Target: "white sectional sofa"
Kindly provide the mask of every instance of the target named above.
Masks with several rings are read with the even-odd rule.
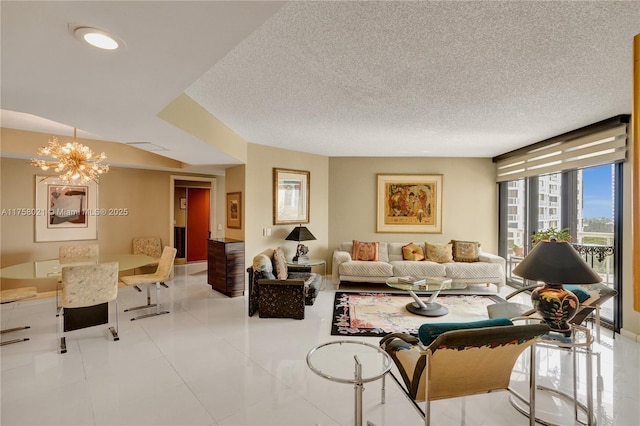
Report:
[[[385,283],[388,278],[402,276],[429,277],[446,277],[452,279],[452,289],[466,288],[470,284],[494,284],[499,288],[505,285],[505,259],[499,256],[479,251],[478,256],[479,261],[471,262],[453,262],[439,263],[428,260],[404,260],[402,248],[410,243],[404,242],[379,242],[378,260],[352,260],[353,242],[343,242],[333,254],[332,271],[332,280],[338,289],[341,282],[362,283]],[[421,247],[426,254],[425,243],[415,243]]]

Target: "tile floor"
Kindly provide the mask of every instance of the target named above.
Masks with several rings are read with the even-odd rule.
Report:
[[[354,423],[354,392],[352,386],[329,381],[314,374],[306,365],[305,356],[317,344],[340,339],[329,335],[334,291],[330,282],[320,294],[314,306],[307,307],[305,320],[248,318],[245,298],[228,298],[213,291],[206,283],[206,263],[176,266],[175,280],[162,293],[171,314],[131,322],[132,313],[120,313],[120,342],[109,340],[106,327],[101,326],[70,332],[67,337],[68,354],[58,354],[53,298],[2,305],[2,328],[29,323],[33,328],[19,333],[32,338],[27,342],[5,346],[1,350],[1,425],[349,425]],[[601,425],[640,425],[640,345],[604,330],[601,343],[593,348],[601,354],[603,387],[596,400],[597,421]],[[433,425],[526,425],[528,421],[509,404],[507,392],[432,402]],[[366,384],[364,394],[364,419],[378,425],[421,425],[422,421],[393,381],[387,380],[386,404],[380,404],[380,381]],[[539,383],[571,389],[571,356],[563,351],[539,349]],[[560,413],[561,424],[574,425],[571,408],[562,399],[538,392],[538,410]],[[142,303],[145,295],[125,287],[119,294],[119,310]],[[515,386],[526,387],[521,371],[527,363],[523,359],[513,376]],[[579,393],[584,396],[584,370],[581,366]],[[364,341],[377,345],[379,338],[359,337]]]

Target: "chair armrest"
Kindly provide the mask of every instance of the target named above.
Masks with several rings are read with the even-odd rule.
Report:
[[[304,280],[280,280],[264,279],[260,279],[256,281],[260,285],[270,285],[291,286],[304,286]]]
[[[499,264],[503,266],[506,266],[506,260],[502,257],[494,254],[482,252],[479,253],[479,258],[480,262],[495,263]]]
[[[384,348],[384,345],[389,341],[395,338],[397,338],[404,341],[409,344],[417,344],[419,341],[419,339],[415,337],[405,333],[393,333],[385,336],[380,340],[379,345],[380,347]]]
[[[511,293],[504,298],[507,300],[520,293],[534,289],[543,285],[544,284],[539,283],[538,284],[528,285],[530,286],[525,286]]]
[[[350,253],[345,251],[335,250],[333,254],[332,263],[332,280],[334,284],[338,285],[340,284],[339,273],[339,267],[341,263],[348,262],[352,260]]]

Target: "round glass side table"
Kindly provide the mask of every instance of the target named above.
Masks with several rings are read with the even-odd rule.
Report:
[[[360,341],[340,340],[318,345],[309,351],[306,358],[307,365],[315,373],[321,377],[335,382],[354,385],[354,413],[356,426],[362,426],[362,408],[363,384],[377,380],[382,378],[381,403],[385,404],[385,377],[392,367],[392,358],[379,347]]]

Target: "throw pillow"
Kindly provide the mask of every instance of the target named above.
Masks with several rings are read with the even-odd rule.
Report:
[[[286,280],[288,276],[287,264],[284,251],[279,247],[274,250],[274,254],[273,254],[276,273],[277,278],[280,280]]]
[[[352,258],[353,260],[370,261],[378,261],[379,243],[377,242],[361,242],[353,239],[353,247]]]
[[[591,295],[587,290],[582,287],[578,285],[564,285],[563,287],[567,290],[573,293],[578,297],[579,303],[583,303],[591,297]]]
[[[413,243],[409,244],[402,247],[403,260],[416,261],[421,261],[425,259],[425,256],[422,247]]]
[[[453,245],[453,257],[454,261],[459,262],[479,262],[479,250],[480,244],[477,242],[452,240],[451,242]]]
[[[424,324],[419,327],[418,336],[421,342],[426,346],[430,345],[439,336],[447,331],[471,329],[480,328],[502,326],[508,326],[513,325],[512,321],[506,318],[495,318],[493,319],[476,321],[472,322],[448,323],[428,323]]]
[[[443,244],[431,244],[427,242],[425,243],[426,249],[426,256],[427,260],[440,263],[449,263],[454,261],[453,254],[452,245],[451,243]]]

